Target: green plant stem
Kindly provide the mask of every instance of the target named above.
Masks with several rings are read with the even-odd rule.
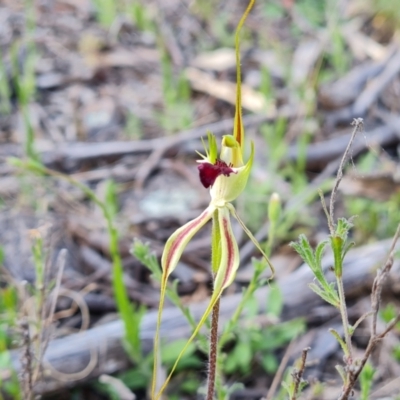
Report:
[[[340,302],[340,306],[339,306],[342,319],[342,322],[344,330],[345,340],[348,354],[346,354],[347,358],[347,364],[351,364],[353,360],[352,353],[352,347],[351,338],[348,319],[347,308],[346,306],[344,290],[342,277],[340,275],[337,279],[337,283]]]
[[[265,249],[265,253],[268,255],[270,255],[271,254],[273,245],[275,240],[276,225],[274,222],[270,222],[268,237]]]
[[[216,375],[217,362],[218,354],[218,327],[219,317],[220,299],[218,299],[213,308],[211,325],[210,336],[209,359],[209,366],[207,388],[207,395],[206,400],[213,400],[214,398],[215,387]]]

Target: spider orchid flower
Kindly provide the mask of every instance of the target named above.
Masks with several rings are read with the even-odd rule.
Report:
[[[212,133],[208,132],[208,150],[203,141],[205,156],[199,153],[202,159],[198,161],[199,178],[205,188],[209,188],[211,199],[207,208],[196,218],[190,221],[175,231],[168,240],[165,246],[161,261],[162,269],[162,274],[157,326],[154,344],[154,364],[152,388],[152,400],[159,400],[184,352],[196,336],[223,292],[234,280],[240,261],[238,245],[232,230],[230,216],[236,218],[247,234],[263,255],[271,269],[274,273],[272,265],[255,238],[239,217],[232,203],[245,189],[251,170],[254,158],[254,146],[252,142],[250,155],[246,163],[243,162],[244,150],[244,130],[242,121],[239,43],[239,32],[255,0],[250,0],[249,4],[237,27],[235,39],[236,45],[237,75],[236,108],[233,131],[233,135],[226,135],[222,137],[221,150],[219,154],[216,138]],[[211,267],[213,275],[213,292],[207,308],[174,364],[169,375],[156,395],[157,380],[159,341],[159,332],[168,278],[176,267],[185,248],[195,234],[201,230],[209,220],[213,220],[211,241],[212,253]]]

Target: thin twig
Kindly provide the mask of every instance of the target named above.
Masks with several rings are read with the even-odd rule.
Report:
[[[282,380],[282,377],[284,373],[286,367],[290,358],[295,341],[293,340],[292,340],[287,348],[283,357],[276,373],[268,391],[268,393],[266,397],[265,396],[265,400],[272,400],[279,385]]]
[[[371,324],[371,335],[362,359],[356,365],[354,364],[347,367],[347,382],[338,400],[348,400],[353,390],[355,384],[360,374],[376,346],[394,327],[400,319],[400,314],[390,322],[384,331],[377,335],[377,320],[381,299],[381,293],[383,285],[389,274],[393,264],[394,258],[395,247],[400,235],[400,223],[393,238],[388,257],[383,268],[378,271],[372,287],[371,298],[372,319]]]
[[[312,348],[308,347],[303,349],[299,368],[293,372],[292,377],[293,375],[294,382],[295,384],[293,394],[291,397],[291,400],[296,400],[297,396],[297,394],[300,388],[300,384],[302,383],[302,377],[304,373],[308,352]]]
[[[26,318],[23,318],[20,322],[20,326],[22,331],[23,345],[23,351],[21,354],[21,366],[22,364],[21,377],[22,385],[23,389],[24,399],[29,400],[33,399],[33,379],[32,375],[33,369],[32,348],[32,344],[29,324]]]
[[[52,292],[53,294],[48,314],[47,316],[44,316],[44,324],[42,325],[41,340],[39,349],[39,353],[37,356],[37,363],[33,377],[33,381],[36,382],[40,378],[40,374],[42,369],[42,361],[50,340],[50,335],[49,328],[53,321],[53,318],[60,289],[66,259],[67,249],[62,249],[59,253],[57,257],[56,264],[57,275],[56,279],[55,286]]]
[[[349,141],[342,158],[338,169],[334,187],[331,193],[330,205],[329,216],[329,223],[331,231],[331,234],[333,234],[334,218],[334,207],[336,199],[337,191],[340,183],[343,177],[343,172],[344,166],[346,162],[352,145],[356,135],[363,127],[363,118],[355,118],[352,123],[354,127]]]

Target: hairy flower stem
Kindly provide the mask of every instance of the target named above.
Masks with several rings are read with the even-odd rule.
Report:
[[[340,311],[342,319],[342,322],[344,330],[345,340],[348,353],[347,356],[347,363],[350,364],[353,362],[352,349],[351,337],[350,332],[350,328],[348,320],[347,308],[346,306],[344,290],[342,277],[337,277],[337,281],[338,291],[340,303]]]
[[[210,335],[209,360],[209,366],[207,388],[207,393],[206,400],[213,400],[214,398],[215,387],[216,373],[217,362],[218,346],[218,327],[219,317],[220,299],[218,299],[213,308],[212,315]]]

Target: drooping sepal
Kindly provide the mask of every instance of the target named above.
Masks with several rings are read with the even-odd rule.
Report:
[[[218,216],[219,212],[217,208],[214,214],[213,213],[212,224],[211,247],[211,269],[214,277],[217,272],[220,264],[221,258],[221,245],[220,247],[221,239],[221,235]]]
[[[214,282],[214,292],[221,292],[232,283],[235,277],[240,261],[239,251],[237,243],[231,227],[230,214],[228,208],[224,207],[218,210],[218,220],[220,235],[220,261]]]
[[[208,208],[202,212],[200,216],[190,221],[173,233],[166,243],[163,253],[161,261],[162,268],[166,278],[167,278],[176,267],[184,249],[192,238],[211,218],[215,210],[214,206],[210,204]]]

